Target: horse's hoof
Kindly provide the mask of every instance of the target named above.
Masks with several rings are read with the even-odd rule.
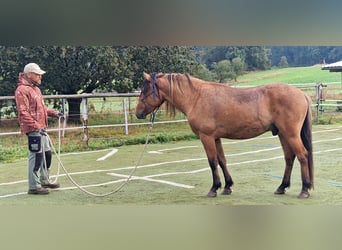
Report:
[[[299,199],[305,199],[310,197],[310,193],[306,191],[302,191],[298,196]]]
[[[224,189],[221,193],[221,195],[230,195],[232,192],[233,191],[229,188],[224,188]]]
[[[279,189],[279,188],[273,193],[277,195],[281,195],[285,194],[286,190],[285,192],[285,189]]]
[[[213,198],[211,197],[216,197],[217,195],[216,191],[209,191],[208,195],[207,193],[207,197]]]

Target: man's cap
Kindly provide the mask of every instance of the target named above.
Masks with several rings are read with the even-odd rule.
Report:
[[[41,75],[45,74],[46,72],[39,67],[36,63],[31,63],[27,64],[24,68],[24,73],[32,73],[30,72],[35,73]]]

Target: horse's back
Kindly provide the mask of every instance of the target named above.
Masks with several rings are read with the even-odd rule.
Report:
[[[277,114],[281,115],[287,112],[292,112],[301,109],[306,110],[307,106],[307,100],[305,94],[300,89],[286,84],[278,83],[272,83],[270,84],[245,88],[237,88],[226,86],[213,85],[213,90],[204,91],[203,98],[208,100],[215,105],[215,110],[221,112],[224,110],[232,112],[236,111],[244,113],[249,116],[253,114],[257,114],[261,112],[269,112],[272,116]]]
[[[270,84],[253,87],[237,89],[233,92],[234,99],[241,104],[253,105],[257,108],[261,108],[258,106],[262,104],[262,108],[267,110],[272,113],[276,113],[283,114],[287,110],[291,112],[295,109],[297,110],[303,108],[305,111],[307,107],[307,100],[305,94],[299,89],[295,87],[285,84],[281,83],[272,83]]]

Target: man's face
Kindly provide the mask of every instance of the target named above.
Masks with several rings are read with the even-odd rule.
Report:
[[[27,73],[27,77],[39,84],[41,84],[42,75],[31,72],[29,73]]]

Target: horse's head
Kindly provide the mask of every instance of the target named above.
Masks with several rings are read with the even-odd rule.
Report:
[[[139,98],[139,101],[136,107],[136,115],[138,119],[145,119],[147,115],[153,112],[161,106],[164,101],[160,96],[158,87],[158,83],[157,83],[159,74],[153,73],[151,75],[144,72],[144,80]]]

